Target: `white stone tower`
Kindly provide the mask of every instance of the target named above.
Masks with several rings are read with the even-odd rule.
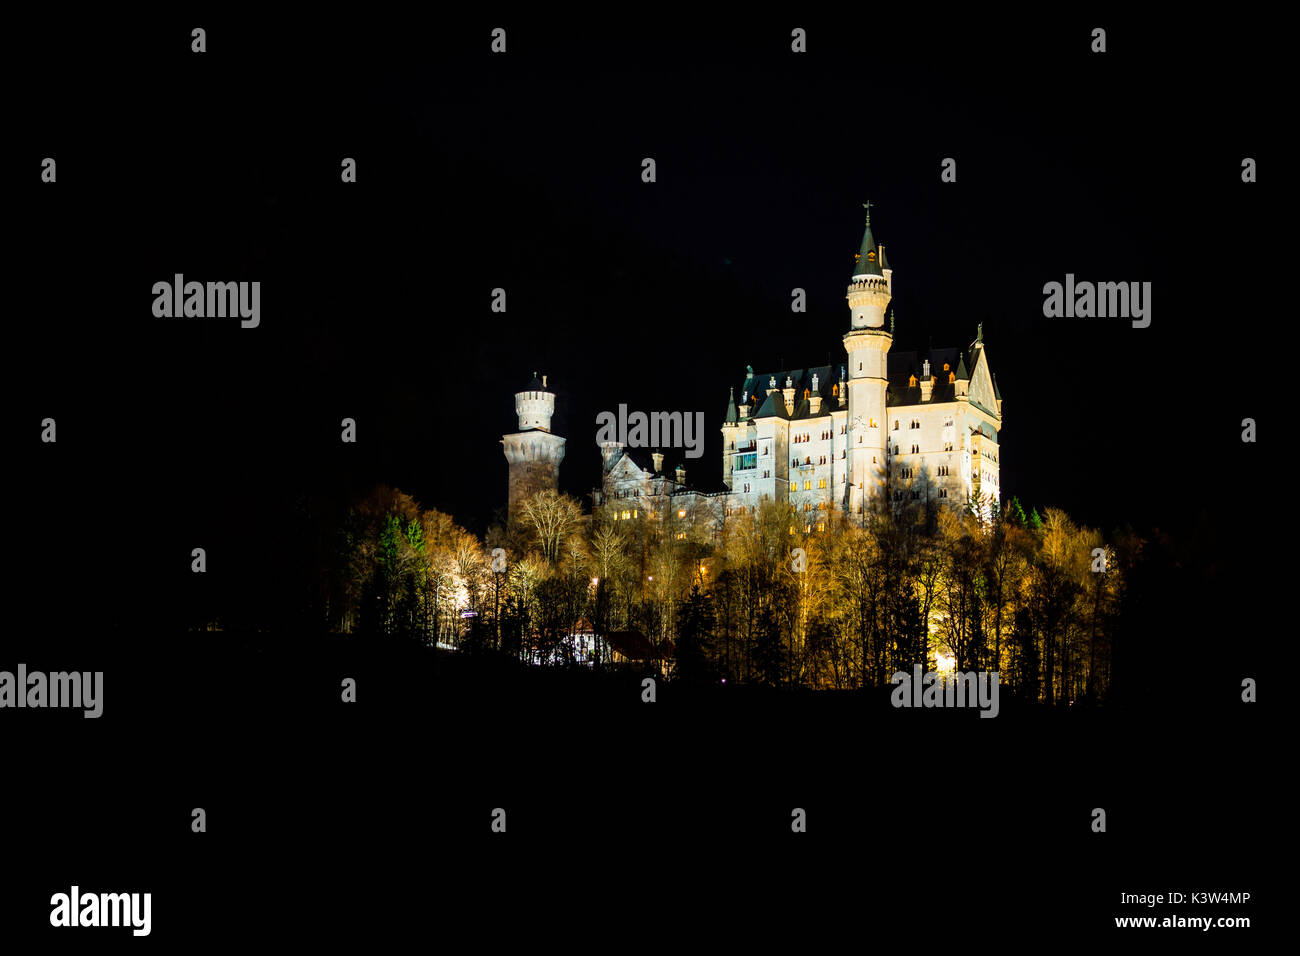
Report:
[[[502,436],[504,453],[509,463],[508,520],[513,524],[520,504],[529,496],[543,489],[555,490],[558,482],[558,470],[565,453],[565,439],[551,433],[551,420],[554,413],[555,394],[548,389],[545,375],[540,378],[535,374],[528,388],[515,394],[519,432]]]
[[[886,417],[887,357],[892,341],[892,331],[884,328],[885,311],[892,297],[892,273],[884,257],[884,247],[876,244],[872,234],[868,201],[864,206],[866,213],[865,231],[846,296],[851,312],[851,330],[843,338],[847,356],[848,395],[847,436],[848,459],[845,506],[849,514],[861,514],[865,502],[883,492],[890,431]]]

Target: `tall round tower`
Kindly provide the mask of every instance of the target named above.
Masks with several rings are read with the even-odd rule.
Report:
[[[876,243],[871,230],[868,201],[864,237],[854,265],[846,297],[851,311],[851,330],[843,338],[847,356],[848,400],[846,493],[843,503],[849,514],[862,513],[866,502],[883,491],[889,439],[886,403],[887,385],[887,355],[892,342],[892,331],[884,328],[885,311],[892,297],[892,272],[884,259],[884,248]]]
[[[509,466],[508,519],[512,524],[523,501],[536,492],[547,489],[555,490],[558,482],[558,470],[564,456],[565,439],[551,433],[551,420],[554,413],[555,395],[547,386],[545,375],[540,378],[535,374],[527,388],[515,395],[519,432],[503,435],[502,443]]]

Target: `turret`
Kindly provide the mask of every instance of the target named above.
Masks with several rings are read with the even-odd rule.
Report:
[[[892,273],[887,277],[882,267],[883,247],[877,245],[871,230],[870,205],[868,201],[863,239],[855,261],[847,298],[851,313],[851,329],[843,339],[847,357],[848,392],[846,490],[843,504],[851,514],[861,513],[867,501],[884,490],[887,434],[885,430],[887,387],[886,363],[893,332],[884,328],[884,316],[892,295]]]
[[[883,247],[877,244],[873,235],[870,222],[870,202],[863,205],[866,211],[865,229],[859,252],[855,256],[852,274],[846,297],[851,309],[851,328],[881,328],[884,324],[884,314],[892,295],[892,269],[887,276],[882,265]]]

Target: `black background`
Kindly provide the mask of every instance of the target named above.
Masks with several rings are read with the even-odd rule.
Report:
[[[69,888],[152,890],[157,941],[245,940],[262,928],[296,941],[415,931],[438,943],[591,937],[597,944],[764,941],[780,930],[808,948],[885,932],[946,946],[973,935],[1058,942],[1113,929],[1119,894],[1175,888],[1262,891],[1260,859],[1274,843],[1268,706],[1237,703],[1242,676],[1266,677],[1285,658],[1264,603],[1279,592],[1279,519],[1290,500],[1267,448],[1291,351],[1274,295],[1283,211],[1270,166],[1279,64],[1262,25],[1146,22],[1099,12],[1042,17],[774,13],[708,17],[628,8],[590,16],[238,20],[207,15],[14,23],[6,167],[11,233],[5,387],[11,414],[11,617],[0,668],[106,670],[105,717],[5,711],[6,928],[48,930],[49,894]],[[1106,530],[1129,525],[1168,543],[1170,577],[1154,584],[1123,702],[1102,718],[1007,712],[997,721],[942,719],[854,701],[752,696],[640,704],[637,687],[440,673],[378,653],[290,638],[269,649],[178,628],[196,602],[280,613],[294,577],[293,507],[390,483],[481,533],[506,497],[500,434],[514,429],[513,392],[542,371],[558,392],[555,430],[569,439],[561,487],[585,495],[598,478],[594,414],[612,408],[704,410],[709,444],[688,475],[703,488],[720,482],[718,421],[747,363],[759,369],[837,361],[848,319],[843,295],[867,197],[894,270],[897,349],[968,345],[979,321],[1004,400],[1002,491]],[[151,285],[178,272],[197,280],[261,280],[262,325],[153,318]],[[1153,323],[1042,319],[1042,284],[1065,277],[1153,282]],[[188,554],[202,544],[212,571],[196,584]],[[359,703],[337,704],[341,677],[358,677]],[[1240,183],[1241,157],[1260,160],[1261,183]],[[789,833],[791,807],[809,810],[809,834]],[[1260,421],[1261,445],[1239,441],[1244,416]],[[794,25],[809,30],[809,54],[788,52]],[[359,421],[358,445],[337,441],[343,416]],[[492,27],[508,29],[508,54],[488,52]],[[341,157],[358,160],[358,184],[339,183]],[[1092,807],[1108,808],[1109,833],[1089,832]],[[1089,53],[1091,28],[1107,27],[1109,52]],[[58,444],[38,442],[43,417],[58,419]],[[508,809],[509,834],[488,832],[495,806]],[[208,809],[209,833],[189,832],[193,806]],[[788,312],[793,287],[807,289],[809,313]],[[57,158],[58,184],[39,183],[44,156]],[[957,158],[958,183],[940,183],[940,160]],[[208,53],[190,53],[192,27],[206,27]],[[488,311],[496,286],[507,288],[509,312]],[[644,156],[657,159],[658,183],[640,182]]]

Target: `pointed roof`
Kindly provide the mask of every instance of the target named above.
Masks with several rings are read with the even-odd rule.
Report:
[[[882,270],[890,270],[891,268],[888,261],[885,248],[882,244],[880,247],[880,266]]]
[[[730,390],[730,397],[725,420],[728,423],[736,423],[739,419],[734,397],[734,385]]]
[[[992,378],[994,394],[995,399],[1000,401],[1002,398],[1000,391],[997,384],[996,375],[993,373]]]
[[[872,276],[883,277],[878,258],[877,245],[873,236],[870,224],[870,203],[865,203],[866,213],[865,229],[859,252],[855,257],[852,278],[856,279],[861,276]]]
[[[970,376],[967,369],[964,353],[960,359],[956,373],[956,378],[959,380],[969,380]]]

